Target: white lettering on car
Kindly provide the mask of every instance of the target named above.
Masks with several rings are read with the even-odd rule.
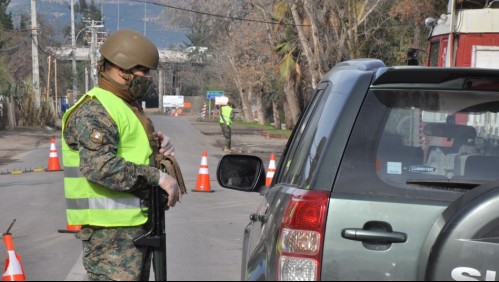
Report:
[[[478,279],[482,278],[482,273],[478,270],[473,268],[467,267],[458,267],[453,269],[451,275],[453,280],[456,281],[481,281]],[[496,279],[496,271],[488,270],[486,270],[485,275],[485,281],[495,281]]]

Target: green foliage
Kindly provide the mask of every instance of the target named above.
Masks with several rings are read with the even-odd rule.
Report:
[[[292,132],[291,130],[286,130],[276,129],[273,127],[269,125],[261,125],[255,122],[248,122],[238,121],[234,121],[234,124],[251,128],[261,129],[269,132],[273,134],[287,135],[290,136]]]
[[[287,54],[293,53],[296,49],[296,47],[289,41],[284,41],[275,46],[274,49],[279,55],[284,56],[289,55]]]
[[[289,15],[289,5],[287,1],[283,0],[277,2],[274,6],[273,16],[277,19],[279,20],[283,20],[285,18]]]
[[[11,12],[7,13],[7,9],[10,3],[10,0],[0,0],[0,23],[2,30],[7,31],[12,31],[13,29],[12,15]]]
[[[287,54],[281,62],[280,66],[279,67],[279,73],[281,77],[285,80],[290,80],[292,77],[296,69],[296,62],[292,56],[292,54]]]
[[[5,89],[9,87],[9,83],[11,82],[10,74],[9,74],[7,65],[3,57],[0,57],[0,92],[7,90]]]

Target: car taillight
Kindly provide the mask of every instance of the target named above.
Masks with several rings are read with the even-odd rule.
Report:
[[[277,280],[284,281],[311,281],[320,279],[320,270],[322,262],[322,253],[326,220],[327,210],[330,192],[299,190],[297,189],[292,195],[284,214],[280,229],[280,235],[278,239],[278,267]]]

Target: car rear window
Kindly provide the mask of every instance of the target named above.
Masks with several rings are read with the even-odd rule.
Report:
[[[342,161],[335,189],[342,192],[362,193],[425,198],[439,200],[452,200],[463,192],[499,178],[499,94],[490,92],[415,90],[390,90],[371,90],[367,96],[355,125]]]

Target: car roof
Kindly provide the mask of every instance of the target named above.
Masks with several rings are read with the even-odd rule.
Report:
[[[396,87],[425,88],[448,89],[473,89],[477,84],[472,82],[480,80],[483,81],[495,82],[495,87],[499,86],[499,70],[490,69],[468,68],[454,68],[432,67],[415,67],[404,66],[400,67],[381,68],[377,71],[376,76],[372,83],[372,87]]]
[[[490,82],[493,82],[493,90],[499,89],[499,70],[494,69],[466,68],[425,67],[417,66],[401,66],[387,67],[381,60],[375,59],[356,59],[337,64],[329,73],[325,75],[323,81],[329,81],[333,82],[338,79],[338,76],[342,77],[341,81],[348,81],[347,77],[358,74],[357,72],[372,73],[372,77],[371,88],[406,88],[429,89],[470,89],[477,84],[470,83],[470,81],[485,80],[489,81],[489,88],[491,87]]]

